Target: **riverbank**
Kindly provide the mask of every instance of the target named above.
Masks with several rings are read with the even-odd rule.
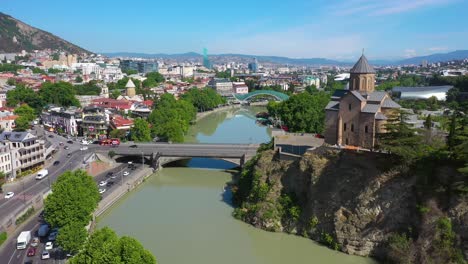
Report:
[[[196,115],[196,121],[198,121],[203,118],[211,114],[227,110],[232,109],[236,109],[241,107],[241,105],[239,104],[234,104],[232,105],[224,106],[216,108],[212,110],[203,112],[198,112]]]

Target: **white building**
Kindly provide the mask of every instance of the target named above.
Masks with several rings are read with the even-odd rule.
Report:
[[[249,91],[248,86],[243,82],[233,82],[233,93],[240,94],[247,94]]]
[[[219,78],[214,78],[208,83],[208,87],[209,86],[216,90],[216,92],[222,96],[228,96],[232,94],[233,92],[233,84],[229,79]]]
[[[76,109],[72,108],[68,110],[66,110],[57,107],[50,110],[41,114],[41,119],[44,126],[47,130],[54,131],[61,130],[65,133],[72,136],[78,136],[78,124],[80,116],[80,113],[77,113]]]
[[[10,146],[4,143],[0,143],[0,172],[3,172],[5,175],[9,175],[12,171],[12,167],[11,152],[9,147]]]

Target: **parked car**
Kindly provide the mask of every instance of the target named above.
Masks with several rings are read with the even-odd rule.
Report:
[[[51,138],[55,137],[52,135],[47,136],[50,138]]]
[[[132,146],[128,146],[131,148],[138,148],[138,145],[130,145]]]
[[[38,237],[34,237],[31,242],[31,246],[33,247],[37,247],[39,245],[40,241]]]
[[[55,241],[58,234],[58,232],[54,231],[50,233],[48,237],[48,240],[51,241]]]
[[[67,143],[72,144],[73,144],[73,141],[72,140],[68,140]]]
[[[50,259],[50,255],[48,251],[46,250],[44,250],[41,255],[41,259],[43,260],[48,259]]]
[[[64,149],[67,150],[69,149],[69,146],[65,146]]]
[[[27,252],[27,256],[32,257],[30,256],[35,256],[36,252],[36,248],[34,247],[30,247]]]
[[[129,172],[125,171],[123,174],[123,176],[128,176],[129,174]]]
[[[52,250],[53,248],[53,242],[49,241],[47,242],[46,242],[45,246],[45,250]]]
[[[80,149],[81,151],[88,150],[88,147],[87,146],[84,146],[80,147]]]
[[[107,181],[100,181],[99,184],[99,186],[105,186],[107,183]]]
[[[71,153],[69,153],[68,152],[67,157],[71,157]]]
[[[113,181],[109,181],[106,185],[107,187],[111,187],[114,183]]]
[[[9,199],[13,197],[14,196],[14,192],[7,192],[5,195],[5,199]]]
[[[99,193],[102,194],[107,190],[103,188],[101,188],[100,190],[99,188]]]
[[[59,164],[61,162],[57,160],[55,161],[54,161],[53,165],[55,166]]]

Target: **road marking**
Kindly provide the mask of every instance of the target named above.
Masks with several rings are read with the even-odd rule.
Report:
[[[16,253],[17,249],[16,248],[12,255],[9,261],[8,260],[8,264],[10,264],[12,260]]]

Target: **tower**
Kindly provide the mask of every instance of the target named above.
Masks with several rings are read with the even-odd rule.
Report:
[[[134,97],[136,95],[135,86],[132,80],[130,79],[129,79],[125,87],[126,89],[126,95],[129,97]]]
[[[208,53],[206,48],[204,48],[203,51],[203,66],[208,69],[211,69],[211,64],[208,58]]]
[[[363,53],[360,58],[350,71],[349,90],[353,91],[357,91],[363,95],[372,93],[375,89],[375,71],[371,65],[370,66],[367,59]]]

